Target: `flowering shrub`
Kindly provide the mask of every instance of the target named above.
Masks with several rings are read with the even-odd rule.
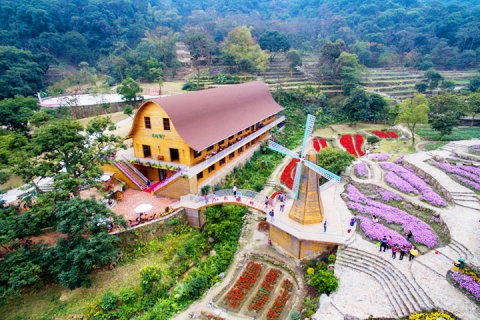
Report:
[[[297,159],[292,159],[287,165],[284,169],[281,176],[280,181],[285,184],[288,188],[292,189],[293,187],[294,180],[296,168],[297,164],[299,160]]]
[[[453,281],[455,285],[459,287],[462,291],[466,292],[469,297],[473,299],[477,302],[480,302],[480,283],[477,281],[471,276],[466,274],[454,272],[450,273],[449,272],[450,277]]]
[[[364,141],[364,140],[363,136],[359,134],[355,134],[354,138],[355,140],[355,147],[357,152],[359,156],[364,156],[365,154],[363,150],[362,149],[362,145]]]
[[[432,249],[437,243],[437,237],[428,224],[402,210],[374,200],[367,198],[356,188],[352,185],[347,185],[347,199],[351,201],[347,202],[347,207],[357,212],[371,216],[375,216],[389,223],[400,224],[405,232],[412,231],[415,242],[424,244]],[[376,224],[370,219],[363,217],[365,221],[360,225],[370,239],[380,239],[387,235],[391,235],[393,240],[396,236],[403,238],[396,232],[387,228],[380,224]],[[387,232],[389,234],[381,234]]]
[[[352,137],[351,135],[342,135],[340,139],[340,144],[345,148],[347,152],[355,156],[356,157],[358,157],[358,155],[353,144]]]
[[[425,181],[424,181],[414,173],[397,164],[387,162],[383,162],[379,165],[385,170],[388,171],[385,175],[385,181],[391,186],[404,192],[412,192],[411,189],[413,188],[421,194],[421,200],[424,200],[429,203],[436,206],[446,206],[446,201],[440,196],[431,189]],[[391,174],[395,172],[395,176]]]
[[[255,296],[250,303],[247,310],[254,310],[258,312],[262,309],[268,300],[270,295],[274,288],[277,280],[281,274],[281,271],[277,269],[270,269],[266,275],[260,287]]]
[[[313,146],[314,148],[317,152],[320,151],[320,150],[328,147],[326,139],[320,138],[315,137],[314,139],[313,137]]]
[[[421,313],[419,313],[408,316],[408,320],[433,320],[442,319],[442,318],[446,320],[455,320],[457,319],[444,312],[431,311],[433,312]]]
[[[438,167],[451,174],[462,183],[477,190],[480,190],[480,169],[472,166],[453,166],[449,164],[432,161],[433,164]]]
[[[285,279],[282,284],[282,292],[281,294],[277,296],[274,303],[270,309],[267,314],[267,320],[273,320],[280,319],[280,316],[285,306],[289,299],[290,299],[293,288],[293,284],[289,279]]]
[[[384,161],[388,161],[389,157],[390,159],[390,154],[375,154],[371,156],[372,161],[373,160],[382,161],[382,162]]]
[[[250,260],[245,269],[235,283],[233,287],[229,290],[224,299],[227,304],[234,309],[238,307],[245,297],[245,296],[251,289],[255,284],[262,271],[262,266],[260,263],[256,263]]]
[[[363,178],[364,178],[368,177],[368,171],[367,166],[364,162],[360,162],[355,165],[355,173],[358,177]]]
[[[386,132],[382,131],[374,130],[376,131],[372,131],[372,133],[378,137],[383,139],[387,139],[391,138]]]
[[[399,164],[403,163],[403,160],[404,156],[401,156],[399,157],[393,161],[394,163]]]

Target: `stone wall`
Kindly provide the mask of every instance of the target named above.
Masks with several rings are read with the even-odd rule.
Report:
[[[135,109],[138,108],[143,101],[136,101],[134,102],[118,102],[110,103],[110,108],[105,110],[100,104],[95,105],[81,106],[76,106],[70,107],[73,116],[77,119],[92,117],[99,115],[103,115],[118,112],[123,112],[124,107],[128,104],[132,105]]]
[[[404,165],[415,171],[415,173],[421,177],[427,178],[433,186],[435,190],[439,192],[443,198],[444,197],[448,202],[453,202],[453,199],[450,193],[435,179],[432,176],[421,169],[406,161],[404,161]]]
[[[159,219],[142,224],[126,230],[119,231],[112,233],[120,237],[121,241],[120,246],[123,249],[133,244],[141,242],[147,242],[152,240],[152,239],[164,236],[173,232],[176,227],[180,224],[187,222],[187,217],[185,209],[182,208],[167,216]],[[167,223],[173,219],[179,219],[178,223],[171,225]]]

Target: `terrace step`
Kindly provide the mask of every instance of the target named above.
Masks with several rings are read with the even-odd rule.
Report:
[[[337,262],[343,266],[352,268],[361,271],[370,275],[384,286],[390,301],[399,316],[405,316],[417,312],[433,309],[434,303],[412,277],[403,273],[389,261],[382,257],[373,255],[369,252],[357,248],[347,247],[349,248],[339,250],[337,257]],[[390,254],[385,255],[390,259]]]
[[[471,201],[466,201],[454,200],[455,204],[460,206],[478,211],[480,211],[480,202],[476,201],[477,202]]]

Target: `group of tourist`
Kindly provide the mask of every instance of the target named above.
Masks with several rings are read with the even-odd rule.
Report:
[[[146,222],[154,220],[156,216],[156,214],[153,214],[149,216],[142,212],[140,212],[138,216],[134,219],[136,220],[128,220],[131,228],[132,227],[133,227]]]
[[[380,252],[385,252],[389,247],[392,251],[392,259],[396,259],[397,252],[399,252],[399,260],[403,260],[404,256],[408,254],[409,258],[409,261],[412,261],[419,253],[416,247],[412,245],[411,240],[412,235],[411,230],[407,236],[408,245],[402,245],[392,244],[392,240],[391,236],[384,236],[380,243]]]
[[[408,231],[406,238],[408,244],[404,245],[392,244],[392,236],[385,236],[381,239],[380,244],[380,248],[379,252],[386,252],[387,248],[392,250],[392,259],[396,259],[397,251],[399,254],[399,260],[403,260],[406,254],[411,262],[419,253],[418,249],[411,243],[411,239],[413,235],[412,231]],[[352,228],[355,224],[357,217],[355,213],[350,221],[350,225]],[[378,223],[378,218],[373,214],[372,219],[373,223]]]

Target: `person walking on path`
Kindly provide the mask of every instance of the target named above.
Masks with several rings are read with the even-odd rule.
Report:
[[[396,254],[398,250],[398,248],[396,244],[395,243],[392,247],[392,259],[396,259]]]
[[[392,238],[393,237],[389,236],[387,241],[387,245],[389,249],[392,245]]]
[[[280,207],[280,211],[283,212],[284,212],[285,204],[283,203],[281,203]]]
[[[275,221],[274,220],[274,209],[272,208],[269,213],[269,214],[271,218],[271,222]]]
[[[234,198],[236,196],[237,192],[237,187],[235,184],[233,187],[233,192]]]
[[[204,199],[206,205],[208,202],[208,194],[205,194]]]
[[[381,241],[380,251],[381,253],[382,249],[383,247],[383,252],[385,252],[387,248],[388,241],[386,236],[385,235]]]
[[[325,220],[323,225],[324,227],[324,234],[326,232],[327,228],[327,220]]]
[[[355,213],[354,215],[351,219],[350,222],[350,226],[354,227],[353,226],[355,225],[356,219],[357,217]]]
[[[405,245],[402,245],[401,249],[400,250],[400,256],[399,260],[403,260],[404,255],[408,252],[408,250]]]
[[[414,245],[413,248],[410,250],[409,255],[410,253],[409,257],[409,261],[412,261],[417,255],[418,257],[418,251]]]
[[[265,198],[264,204],[265,202],[265,206],[268,210],[268,205],[269,199],[267,195]]]
[[[410,230],[407,235],[407,241],[410,242],[411,242],[411,239],[413,235],[411,230]]]

